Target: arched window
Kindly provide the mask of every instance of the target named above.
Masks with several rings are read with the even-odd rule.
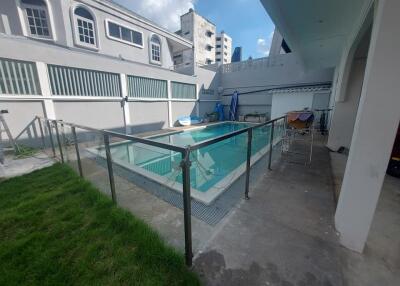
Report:
[[[27,26],[27,30],[30,36],[34,37],[52,39],[49,17],[48,8],[46,2],[43,0],[21,0],[21,7],[24,11]]]
[[[82,46],[91,47],[97,47],[96,31],[95,26],[95,20],[91,12],[87,9],[81,6],[79,6],[74,9],[73,14],[74,19],[75,39],[75,43]]]
[[[151,61],[152,63],[161,64],[161,43],[160,38],[156,35],[152,35],[150,39],[150,51]]]

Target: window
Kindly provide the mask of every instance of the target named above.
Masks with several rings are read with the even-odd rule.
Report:
[[[216,37],[216,41],[221,41],[221,37]]]
[[[143,46],[143,37],[142,33],[134,30],[130,28],[116,23],[109,20],[106,20],[107,32],[107,36],[112,39],[115,40],[128,44],[142,48]]]
[[[210,45],[206,45],[206,49],[207,51],[211,51],[213,47]]]
[[[150,39],[150,42],[151,62],[154,63],[160,64],[161,62],[161,42],[158,36],[156,35],[152,35]]]
[[[220,62],[222,60],[220,59],[216,59],[216,62]]]
[[[24,11],[27,27],[28,32],[30,36],[41,38],[50,39],[52,38],[46,2],[42,0],[22,0],[21,3],[22,8]]]
[[[208,64],[212,64],[212,60],[211,59],[207,59],[206,62]]]
[[[227,47],[228,46],[224,45],[224,48],[227,49]]]
[[[216,45],[216,48],[221,48],[221,45]]]
[[[216,55],[220,55],[222,53],[220,52],[216,52]]]
[[[82,46],[95,48],[97,47],[96,36],[95,24],[95,20],[93,16],[86,8],[80,6],[75,8],[73,18],[74,16],[75,39],[75,43]]]
[[[209,37],[211,37],[214,33],[212,31],[208,30],[206,32],[206,36]]]

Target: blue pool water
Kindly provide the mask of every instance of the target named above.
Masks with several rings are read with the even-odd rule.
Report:
[[[223,189],[232,183],[229,179],[240,166],[245,163],[247,152],[247,132],[242,134],[202,148],[198,150],[191,152],[191,157],[192,165],[190,170],[191,178],[191,187],[201,192],[206,192],[212,187]],[[182,182],[182,177],[181,170],[179,166],[181,159],[181,154],[176,152],[171,151],[138,143],[128,143],[124,142],[111,146],[112,157],[115,162],[121,161],[130,165],[142,168],[149,172],[163,177],[172,182]],[[207,126],[207,127],[149,138],[152,140],[169,143],[180,146],[186,146],[251,126],[252,124],[227,122]],[[270,133],[270,126],[253,129],[253,133],[252,154],[254,155],[269,143]],[[279,135],[279,128],[276,128],[274,134]]]

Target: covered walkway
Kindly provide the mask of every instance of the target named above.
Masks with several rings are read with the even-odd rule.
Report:
[[[400,247],[398,239],[400,230],[400,180],[391,177],[386,179],[365,252],[361,254],[348,250],[340,245],[339,236],[334,227],[335,204],[333,197],[334,186],[331,168],[331,162],[328,149],[321,143],[316,145],[312,163],[309,167],[280,160],[276,160],[272,171],[266,171],[258,181],[253,183],[250,200],[241,202],[221,224],[204,248],[195,256],[195,268],[201,275],[206,285],[373,285],[400,285],[400,280]]]

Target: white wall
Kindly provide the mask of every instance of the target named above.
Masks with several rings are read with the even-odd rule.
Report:
[[[45,0],[48,4],[49,16],[49,22],[52,32],[54,43],[59,45],[76,49],[88,50],[95,53],[117,57],[121,56],[126,59],[146,64],[150,64],[149,57],[149,38],[154,34],[158,35],[161,41],[162,59],[161,66],[165,68],[169,68],[173,66],[172,56],[173,48],[169,43],[174,43],[178,46],[182,47],[191,48],[191,44],[177,35],[151,24],[145,20],[140,20],[131,13],[126,13],[126,11],[122,11],[116,6],[104,1],[82,0],[83,1]],[[82,4],[95,16],[95,22],[97,45],[96,49],[79,47],[74,41],[74,36],[73,32],[75,24],[72,18],[72,10],[78,4]],[[132,29],[143,33],[143,47],[137,47],[108,38],[106,34],[106,19],[113,20]],[[2,0],[0,7],[0,14],[5,15],[8,20],[13,35],[23,35],[26,28],[25,21],[23,13],[19,14],[17,11],[17,3],[20,1],[10,0]],[[25,36],[29,35],[26,31]]]
[[[123,111],[120,102],[109,102],[77,101],[55,101],[54,106],[57,119],[61,119],[65,121],[100,129],[111,129],[124,130],[124,124]]]
[[[291,111],[309,109],[307,110],[326,109],[329,107],[330,93],[329,91],[321,91],[305,92],[299,91],[297,92],[277,92],[273,94],[272,99],[272,105],[271,110],[272,118],[280,117]],[[321,113],[319,112],[315,112],[315,122],[319,122],[319,120]]]
[[[163,68],[155,66],[127,61],[122,61],[118,59],[101,55],[86,51],[71,50],[61,47],[23,38],[18,38],[0,35],[0,57],[30,61],[40,61],[45,63],[104,71],[118,73],[163,79],[167,79],[175,81],[190,83],[196,83],[195,77],[182,74]]]
[[[243,94],[239,99],[239,114],[243,114],[256,111],[264,113],[269,111],[272,100],[268,89],[320,83],[330,83],[333,78],[333,69],[327,69],[309,70],[304,67],[300,58],[296,53],[290,53],[275,56],[261,60],[255,60],[251,63],[248,61],[225,65],[225,72],[221,72],[221,85],[224,89],[222,101],[228,106],[232,95],[235,90]],[[307,99],[307,105],[312,106],[311,99]],[[244,94],[251,91],[253,93]],[[270,117],[275,118],[274,114]],[[253,92],[258,90],[260,92]]]
[[[130,117],[131,123],[131,132],[134,133],[144,132],[146,131],[163,129],[168,127],[168,103],[164,101],[165,102],[129,102]]]
[[[173,125],[177,125],[177,118],[181,116],[194,115],[196,115],[196,103],[194,102],[172,102],[172,121]]]
[[[244,115],[249,113],[253,113],[266,114],[268,119],[271,115],[272,95],[270,91],[253,91],[255,92],[241,94],[239,91],[239,102],[238,111],[237,111],[239,115]],[[224,105],[226,118],[228,115],[229,109],[232,96],[222,96],[222,102]]]
[[[336,93],[336,101],[332,116],[330,132],[327,145],[330,149],[335,150],[343,146],[349,149],[350,147],[356,116],[363,83],[367,56],[370,40],[371,28],[367,29],[362,29],[359,36],[354,42],[351,50],[354,50],[354,52],[349,53],[345,62],[349,63],[347,68],[343,72],[339,74],[339,86],[335,89]],[[364,24],[368,27],[369,23]]]
[[[355,120],[356,118],[359,101],[361,95],[362,83],[364,78],[365,60],[363,60],[354,62],[351,71],[348,82],[346,100],[337,103],[336,101],[331,122],[331,127],[327,145],[332,150],[337,150],[342,147],[350,148],[351,141],[353,134]]]
[[[271,118],[276,118],[285,115],[289,111],[298,110],[302,110],[305,108],[311,109],[312,108],[314,93],[312,92],[295,92],[281,93],[277,92],[279,93],[274,93],[272,97],[272,101]]]
[[[0,101],[0,110],[8,110],[8,114],[4,114],[4,117],[13,137],[16,137],[22,132],[20,139],[24,139],[29,137],[30,135],[23,131],[34,118],[36,116],[44,116],[44,112],[43,103],[40,101]],[[2,135],[5,140],[5,134],[3,133]]]

